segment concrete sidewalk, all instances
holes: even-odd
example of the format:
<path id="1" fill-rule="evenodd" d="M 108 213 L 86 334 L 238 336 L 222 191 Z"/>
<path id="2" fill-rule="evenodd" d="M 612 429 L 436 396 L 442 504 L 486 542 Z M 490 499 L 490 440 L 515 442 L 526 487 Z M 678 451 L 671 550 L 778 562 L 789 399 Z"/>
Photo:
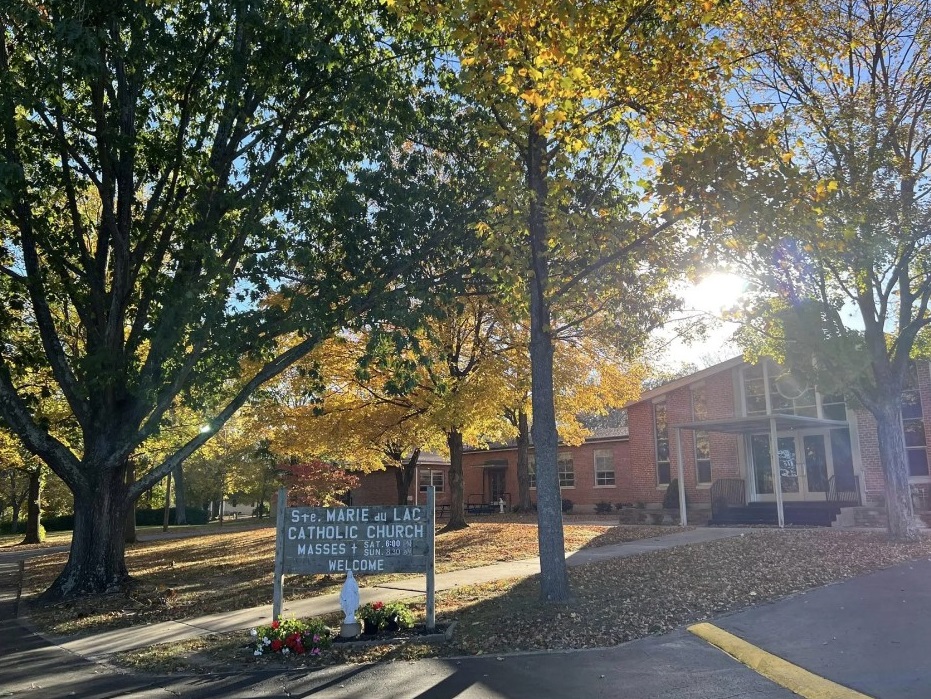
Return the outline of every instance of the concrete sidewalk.
<path id="1" fill-rule="evenodd" d="M 183 621 L 171 621 L 104 632 L 72 639 L 45 638 L 68 651 L 92 659 L 99 659 L 116 652 L 131 650 L 163 643 L 183 641 L 212 633 L 221 633 L 248 629 L 271 621 L 271 604 L 257 607 L 194 618 Z M 567 566 L 577 566 L 678 546 L 708 542 L 740 535 L 747 530 L 736 528 L 697 528 L 688 531 L 626 543 L 576 551 L 567 555 Z M 437 592 L 465 586 L 512 578 L 528 577 L 540 572 L 539 558 L 532 558 L 435 575 Z M 361 603 L 417 598 L 425 594 L 425 577 L 418 576 L 359 589 Z M 311 617 L 340 611 L 339 594 L 330 594 L 284 603 L 283 612 L 284 616 Z"/>

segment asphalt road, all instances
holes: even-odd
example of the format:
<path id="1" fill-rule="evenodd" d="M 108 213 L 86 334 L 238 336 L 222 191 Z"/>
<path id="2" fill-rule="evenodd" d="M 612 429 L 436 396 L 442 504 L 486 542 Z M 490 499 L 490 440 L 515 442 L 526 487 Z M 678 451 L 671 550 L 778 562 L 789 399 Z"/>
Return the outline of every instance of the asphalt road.
<path id="1" fill-rule="evenodd" d="M 401 662 L 369 666 L 346 666 L 309 672 L 154 677 L 122 673 L 109 666 L 95 664 L 46 643 L 15 620 L 15 594 L 11 594 L 19 563 L 12 556 L 2 553 L 0 565 L 0 696 L 43 698 L 78 697 L 89 699 L 123 696 L 142 698 L 191 697 L 257 698 L 264 697 L 319 697 L 323 699 L 538 699 L 542 697 L 660 699 L 788 699 L 795 696 L 683 630 L 660 637 L 645 638 L 611 649 Z M 878 699 L 920 699 L 931 696 L 931 562 L 923 559 L 714 620 L 714 624 L 806 669 Z"/>

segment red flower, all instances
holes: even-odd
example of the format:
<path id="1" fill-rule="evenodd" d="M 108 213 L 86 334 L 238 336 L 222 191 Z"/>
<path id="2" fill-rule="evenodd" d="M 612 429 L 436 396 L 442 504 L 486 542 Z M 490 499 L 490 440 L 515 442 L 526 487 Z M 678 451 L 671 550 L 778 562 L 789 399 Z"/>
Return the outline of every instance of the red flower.
<path id="1" fill-rule="evenodd" d="M 277 620 L 273 620 L 273 622 L 271 624 L 271 628 L 274 629 L 278 629 L 280 625 L 280 622 Z"/>
<path id="2" fill-rule="evenodd" d="M 282 640 L 276 639 L 271 642 L 270 646 L 271 650 L 276 652 L 281 650 L 283 646 Z"/>
<path id="3" fill-rule="evenodd" d="M 378 610 L 382 609 L 384 607 L 384 603 L 380 601 L 378 601 L 373 604 L 373 609 Z"/>

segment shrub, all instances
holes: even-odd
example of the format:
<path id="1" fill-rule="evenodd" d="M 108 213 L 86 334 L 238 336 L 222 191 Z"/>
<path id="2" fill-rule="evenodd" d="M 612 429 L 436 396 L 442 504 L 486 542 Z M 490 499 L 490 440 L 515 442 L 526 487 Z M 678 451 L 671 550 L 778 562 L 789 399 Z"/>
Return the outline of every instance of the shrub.
<path id="1" fill-rule="evenodd" d="M 621 511 L 623 508 L 628 507 L 633 507 L 632 503 L 617 502 L 614 505 L 616 511 Z"/>
<path id="2" fill-rule="evenodd" d="M 679 486 L 677 478 L 673 478 L 668 485 L 663 501 L 663 508 L 668 509 L 679 509 Z M 688 504 L 686 499 L 686 505 Z"/>
<path id="3" fill-rule="evenodd" d="M 595 512 L 598 514 L 610 514 L 612 510 L 612 504 L 609 502 L 603 501 L 595 504 Z"/>
<path id="4" fill-rule="evenodd" d="M 363 622 L 363 629 L 365 633 L 378 633 L 384 631 L 395 631 L 401 629 L 409 629 L 414 625 L 415 617 L 409 606 L 402 602 L 393 602 L 386 604 L 380 601 L 368 603 L 359 608 L 356 613 L 356 618 Z"/>
<path id="5" fill-rule="evenodd" d="M 561 505 L 563 513 L 568 513 L 572 511 L 574 506 L 572 501 L 568 498 L 564 498 Z"/>
<path id="6" fill-rule="evenodd" d="M 269 625 L 251 629 L 250 634 L 254 640 L 254 655 L 258 656 L 273 652 L 318 655 L 332 644 L 330 631 L 322 621 L 315 618 L 301 620 L 293 619 L 275 620 Z"/>

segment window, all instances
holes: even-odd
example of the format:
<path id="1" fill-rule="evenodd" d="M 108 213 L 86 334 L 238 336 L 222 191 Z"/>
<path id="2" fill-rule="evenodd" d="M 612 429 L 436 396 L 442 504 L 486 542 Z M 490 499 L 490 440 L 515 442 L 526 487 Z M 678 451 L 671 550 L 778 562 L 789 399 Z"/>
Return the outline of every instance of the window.
<path id="1" fill-rule="evenodd" d="M 557 463 L 558 468 L 559 482 L 560 487 L 575 487 L 573 459 L 570 455 L 559 455 Z"/>
<path id="2" fill-rule="evenodd" d="M 744 396 L 747 416 L 766 414 L 767 410 L 766 401 L 766 388 L 763 375 L 763 369 L 762 364 L 743 368 L 743 374 Z"/>
<path id="3" fill-rule="evenodd" d="M 613 455 L 613 451 L 608 449 L 600 449 L 594 451 L 594 460 L 595 482 L 595 486 L 615 486 L 615 471 Z"/>
<path id="4" fill-rule="evenodd" d="M 712 482 L 711 469 L 711 457 L 709 432 L 701 430 L 694 431 L 696 469 L 697 484 L 708 484 Z M 708 420 L 707 404 L 704 385 L 693 386 L 691 392 L 693 416 L 694 421 Z"/>
<path id="5" fill-rule="evenodd" d="M 444 492 L 445 478 L 445 473 L 440 470 L 421 470 L 419 474 L 419 489 L 421 493 L 426 493 L 429 486 L 432 485 L 436 488 L 436 492 L 440 493 Z"/>
<path id="6" fill-rule="evenodd" d="M 656 403 L 654 406 L 654 413 L 656 444 L 657 476 L 657 481 L 659 485 L 668 485 L 670 481 L 670 454 L 667 415 L 665 403 Z"/>
<path id="7" fill-rule="evenodd" d="M 845 398 L 844 394 L 836 394 L 832 395 L 822 395 L 822 418 L 843 421 L 847 421 Z"/>
<path id="8" fill-rule="evenodd" d="M 910 362 L 905 387 L 901 395 L 901 411 L 907 458 L 910 476 L 929 476 L 929 468 L 926 439 L 923 420 L 923 414 L 918 387 L 917 367 L 914 362 Z"/>
<path id="9" fill-rule="evenodd" d="M 533 454 L 528 454 L 528 464 L 529 484 L 529 488 L 536 489 L 537 485 L 536 481 L 535 458 Z"/>
<path id="10" fill-rule="evenodd" d="M 743 397 L 747 416 L 766 415 L 768 398 L 772 413 L 812 417 L 819 417 L 819 413 L 815 390 L 804 384 L 804 380 L 784 368 L 771 362 L 766 365 L 766 372 L 768 380 L 764 380 L 763 364 L 743 368 Z M 846 407 L 843 394 L 822 395 L 820 416 L 825 418 L 846 421 Z"/>

